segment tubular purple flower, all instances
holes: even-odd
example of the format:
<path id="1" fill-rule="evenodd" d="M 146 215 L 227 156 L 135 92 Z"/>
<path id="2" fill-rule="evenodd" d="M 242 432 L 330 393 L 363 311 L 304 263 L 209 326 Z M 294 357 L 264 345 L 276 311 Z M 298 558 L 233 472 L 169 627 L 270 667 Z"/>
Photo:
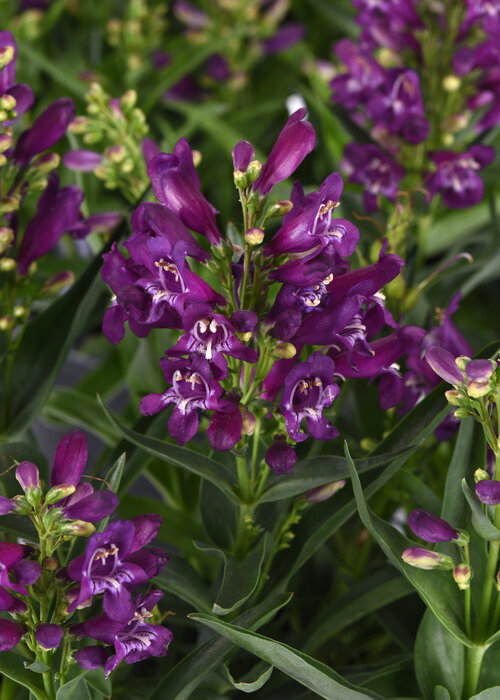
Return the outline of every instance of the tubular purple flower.
<path id="1" fill-rule="evenodd" d="M 238 142 L 233 149 L 232 154 L 234 170 L 240 171 L 244 173 L 246 172 L 250 163 L 254 158 L 255 153 L 252 144 L 247 141 L 243 140 Z"/>
<path id="2" fill-rule="evenodd" d="M 340 165 L 341 169 L 348 175 L 349 181 L 364 186 L 363 199 L 365 208 L 368 213 L 374 213 L 378 208 L 378 198 L 381 194 L 392 202 L 395 202 L 400 182 L 405 174 L 403 168 L 379 148 L 374 145 L 350 143 L 346 145 Z"/>
<path id="3" fill-rule="evenodd" d="M 51 486 L 56 486 L 60 484 L 70 484 L 77 486 L 83 473 L 87 459 L 87 441 L 84 433 L 80 430 L 75 430 L 63 436 L 58 444 L 55 455 L 51 472 Z"/>
<path id="4" fill-rule="evenodd" d="M 113 492 L 107 489 L 103 489 L 92 493 L 87 496 L 75 501 L 74 494 L 67 499 L 64 506 L 64 517 L 71 520 L 82 520 L 90 522 L 96 522 L 111 515 L 119 504 L 118 496 Z"/>
<path id="5" fill-rule="evenodd" d="M 12 512 L 16 510 L 16 503 L 12 500 L 0 495 L 0 515 L 5 515 Z"/>
<path id="6" fill-rule="evenodd" d="M 445 381 L 456 387 L 464 383 L 465 378 L 463 374 L 458 368 L 455 362 L 455 358 L 449 351 L 444 348 L 434 346 L 427 349 L 425 355 L 425 359 L 435 373 Z"/>
<path id="7" fill-rule="evenodd" d="M 454 561 L 448 556 L 419 547 L 411 547 L 404 550 L 401 557 L 405 563 L 420 569 L 429 570 L 435 569 L 437 568 L 450 570 L 454 568 Z"/>
<path id="8" fill-rule="evenodd" d="M 22 559 L 13 565 L 12 570 L 14 573 L 18 583 L 23 586 L 35 584 L 41 574 L 41 569 L 39 564 L 35 561 L 26 559 Z"/>
<path id="9" fill-rule="evenodd" d="M 439 151 L 432 154 L 432 159 L 436 165 L 437 170 L 429 176 L 425 183 L 430 199 L 440 193 L 445 206 L 451 208 L 466 208 L 474 205 L 481 201 L 484 193 L 484 186 L 482 180 L 477 172 L 487 166 L 494 160 L 495 152 L 491 146 L 477 145 L 472 147 L 460 155 L 452 151 Z"/>
<path id="10" fill-rule="evenodd" d="M 211 418 L 207 429 L 207 433 L 211 447 L 216 450 L 223 451 L 230 451 L 242 437 L 243 418 L 237 401 L 224 400 L 219 402 L 219 410 L 216 410 Z"/>
<path id="11" fill-rule="evenodd" d="M 15 84 L 16 70 L 17 46 L 13 36 L 8 30 L 0 31 L 0 59 L 3 65 L 2 69 L 0 69 L 0 97 L 7 96 L 13 97 L 16 101 L 15 110 L 17 116 L 13 119 L 3 121 L 1 126 L 6 127 L 13 123 L 32 106 L 34 99 L 33 93 L 30 87 L 25 84 Z"/>
<path id="12" fill-rule="evenodd" d="M 35 633 L 36 640 L 41 647 L 46 650 L 56 649 L 59 646 L 63 636 L 63 631 L 61 627 L 56 624 L 42 623 L 37 626 Z"/>
<path id="13" fill-rule="evenodd" d="M 68 169 L 80 172 L 92 172 L 102 164 L 103 156 L 99 153 L 84 149 L 75 149 L 65 153 L 63 157 L 63 163 Z"/>
<path id="14" fill-rule="evenodd" d="M 289 177 L 296 169 L 307 155 L 314 148 L 316 141 L 315 130 L 309 122 L 303 121 L 307 113 L 305 109 L 299 109 L 291 115 L 281 132 L 266 161 L 258 178 L 253 186 L 254 191 L 258 191 L 263 195 L 268 194 L 275 185 Z"/>
<path id="15" fill-rule="evenodd" d="M 415 535 L 428 542 L 432 543 L 457 540 L 460 536 L 459 532 L 444 520 L 424 510 L 416 510 L 411 512 L 408 518 L 408 524 Z"/>
<path id="16" fill-rule="evenodd" d="M 293 446 L 286 442 L 286 437 L 282 435 L 278 435 L 273 438 L 272 443 L 265 453 L 265 461 L 267 465 L 275 475 L 287 474 L 292 472 L 294 466 L 297 461 L 297 457 Z"/>
<path id="17" fill-rule="evenodd" d="M 50 104 L 38 118 L 30 129 L 26 131 L 19 137 L 14 153 L 14 161 L 18 163 L 28 161 L 34 156 L 49 149 L 57 143 L 65 134 L 69 125 L 75 116 L 75 106 L 73 102 L 70 98 L 59 98 Z"/>
<path id="18" fill-rule="evenodd" d="M 22 461 L 16 469 L 15 476 L 24 491 L 27 491 L 33 488 L 40 488 L 39 471 L 35 464 L 27 461 Z"/>
<path id="19" fill-rule="evenodd" d="M 299 23 L 289 23 L 281 26 L 273 36 L 263 42 L 262 43 L 262 49 L 265 54 L 271 54 L 280 53 L 294 45 L 303 39 L 305 35 L 305 27 Z"/>
<path id="20" fill-rule="evenodd" d="M 111 649 L 100 646 L 91 646 L 85 647 L 73 652 L 72 656 L 83 669 L 88 670 L 94 670 L 104 666 L 112 652 Z"/>
<path id="21" fill-rule="evenodd" d="M 480 501 L 485 504 L 495 506 L 500 504 L 500 482 L 496 480 L 489 480 L 485 479 L 478 482 L 475 487 L 476 493 Z"/>
<path id="22" fill-rule="evenodd" d="M 8 651 L 15 647 L 20 640 L 24 633 L 23 627 L 18 623 L 10 620 L 0 619 L 0 652 Z"/>

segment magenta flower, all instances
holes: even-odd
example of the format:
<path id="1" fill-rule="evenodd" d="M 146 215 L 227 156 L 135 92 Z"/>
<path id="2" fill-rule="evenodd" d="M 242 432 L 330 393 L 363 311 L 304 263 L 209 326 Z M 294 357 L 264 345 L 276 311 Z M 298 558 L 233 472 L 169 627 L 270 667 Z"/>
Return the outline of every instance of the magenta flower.
<path id="1" fill-rule="evenodd" d="M 63 636 L 63 631 L 61 627 L 56 624 L 42 623 L 37 626 L 35 633 L 36 640 L 41 647 L 46 650 L 56 649 L 59 645 Z"/>
<path id="2" fill-rule="evenodd" d="M 395 203 L 400 182 L 405 174 L 403 168 L 394 161 L 378 147 L 374 145 L 350 143 L 345 148 L 340 167 L 349 176 L 349 181 L 364 186 L 363 199 L 365 208 L 368 213 L 374 213 L 378 208 L 378 197 L 383 196 Z"/>
<path id="3" fill-rule="evenodd" d="M 496 480 L 490 480 L 486 479 L 478 482 L 475 488 L 478 498 L 485 504 L 495 506 L 500 504 L 500 482 Z"/>
<path id="4" fill-rule="evenodd" d="M 33 105 L 34 97 L 31 88 L 26 84 L 15 83 L 16 71 L 17 45 L 11 32 L 4 30 L 0 32 L 0 57 L 6 62 L 0 72 L 0 97 L 7 96 L 13 97 L 15 101 L 15 111 L 17 115 L 14 119 L 4 121 L 1 125 L 5 127 L 13 123 Z M 13 57 L 7 61 L 9 54 Z"/>
<path id="5" fill-rule="evenodd" d="M 20 640 L 24 633 L 23 627 L 18 623 L 10 620 L 0 619 L 0 652 L 8 651 L 15 647 Z"/>
<path id="6" fill-rule="evenodd" d="M 268 466 L 275 475 L 286 474 L 291 472 L 297 460 L 297 457 L 294 448 L 286 442 L 286 437 L 281 435 L 276 435 L 273 439 L 271 446 L 267 450 L 265 454 L 265 461 Z"/>
<path id="7" fill-rule="evenodd" d="M 455 386 L 462 384 L 465 380 L 463 373 L 459 370 L 455 362 L 455 357 L 449 351 L 444 348 L 434 346 L 427 349 L 425 355 L 425 359 L 435 373 L 445 381 Z"/>
<path id="8" fill-rule="evenodd" d="M 75 117 L 75 107 L 73 101 L 69 98 L 59 98 L 50 104 L 36 120 L 31 128 L 26 131 L 19 137 L 14 152 L 14 161 L 18 163 L 28 161 L 34 156 L 53 147 L 65 134 L 69 125 Z"/>
<path id="9" fill-rule="evenodd" d="M 408 524 L 415 535 L 428 542 L 432 543 L 455 540 L 459 538 L 459 532 L 444 520 L 424 510 L 416 510 L 411 512 L 408 518 Z"/>
<path id="10" fill-rule="evenodd" d="M 452 151 L 437 151 L 431 157 L 437 167 L 437 171 L 431 174 L 426 183 L 430 199 L 440 193 L 445 205 L 450 208 L 464 208 L 473 206 L 482 200 L 484 192 L 484 185 L 477 172 L 493 162 L 495 154 L 494 150 L 491 146 L 475 145 L 464 153 L 458 154 Z"/>

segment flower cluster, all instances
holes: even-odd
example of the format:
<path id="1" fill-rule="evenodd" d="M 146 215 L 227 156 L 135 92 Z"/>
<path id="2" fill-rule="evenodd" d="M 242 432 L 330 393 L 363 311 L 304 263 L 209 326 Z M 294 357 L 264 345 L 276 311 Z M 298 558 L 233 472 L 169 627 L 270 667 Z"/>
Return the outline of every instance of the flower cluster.
<path id="1" fill-rule="evenodd" d="M 16 466 L 16 477 L 24 492 L 11 499 L 0 497 L 0 514 L 15 513 L 29 517 L 37 535 L 24 544 L 0 542 L 0 609 L 9 613 L 13 619 L 0 619 L 0 651 L 11 649 L 22 640 L 38 661 L 49 662 L 48 652 L 54 653 L 64 642 L 64 648 L 59 681 L 62 686 L 69 667 L 75 660 L 85 669 L 104 666 L 107 676 L 123 659 L 130 664 L 147 657 L 165 655 L 173 635 L 167 628 L 144 621 L 154 616 L 153 610 L 162 596 L 161 591 L 153 591 L 145 596 L 134 591 L 157 575 L 169 559 L 166 551 L 147 546 L 157 535 L 162 518 L 155 515 L 139 515 L 130 520 L 106 522 L 118 506 L 118 497 L 113 491 L 104 488 L 96 491 L 82 478 L 87 458 L 87 443 L 83 433 L 78 430 L 64 436 L 58 444 L 51 472 L 50 488 L 45 488 L 35 464 L 25 461 Z M 74 625 L 73 612 L 92 607 L 93 612 L 102 599 L 103 613 Z M 67 650 L 82 636 L 103 642 L 108 646 L 83 647 L 71 654 Z M 76 537 L 88 537 L 84 553 L 67 562 Z M 53 687 L 52 672 L 47 671 L 46 683 Z M 97 533 L 93 523 L 102 521 Z"/>
<path id="2" fill-rule="evenodd" d="M 343 180 L 337 172 L 327 177 L 318 190 L 306 194 L 299 182 L 295 183 L 290 200 L 269 200 L 273 187 L 290 176 L 316 144 L 313 126 L 304 120 L 305 110 L 299 110 L 288 119 L 264 165 L 254 159 L 254 146 L 243 140 L 233 150 L 234 179 L 243 209 L 243 231 L 238 239 L 224 237 L 218 227 L 215 208 L 203 197 L 189 144 L 182 138 L 171 154 L 158 153 L 148 164 L 152 185 L 159 203 L 143 203 L 132 215 L 132 234 L 124 243 L 125 252 L 116 245 L 105 255 L 102 276 L 115 294 L 102 328 L 110 342 L 120 343 L 126 321 L 131 331 L 141 338 L 155 328 L 171 328 L 181 335 L 160 363 L 170 389 L 143 397 L 140 412 L 149 416 L 173 405 L 168 431 L 181 445 L 192 439 L 199 428 L 199 410 L 210 413 L 207 434 L 213 449 L 229 450 L 262 425 L 272 440 L 266 455 L 267 464 L 277 473 L 289 472 L 296 460 L 293 444 L 307 439 L 302 424 L 315 439 L 328 440 L 339 434 L 325 414 L 338 395 L 345 377 L 380 378 L 380 397 L 382 408 L 394 407 L 403 397 L 403 385 L 395 361 L 421 339 L 426 331 L 413 326 L 399 328 L 385 307 L 382 288 L 399 274 L 404 261 L 382 248 L 377 263 L 351 270 L 349 258 L 355 250 L 360 232 L 350 221 L 333 216 L 342 194 Z M 222 282 L 219 292 L 204 280 L 201 273 L 207 268 Z M 281 224 L 273 236 L 266 235 L 267 221 L 282 216 Z M 393 332 L 373 340 L 388 325 Z"/>
<path id="3" fill-rule="evenodd" d="M 474 205 L 482 199 L 484 187 L 478 172 L 494 160 L 494 150 L 488 146 L 476 145 L 464 150 L 464 145 L 500 121 L 500 70 L 496 3 L 477 2 L 440 4 L 430 7 L 415 0 L 385 0 L 375 3 L 359 0 L 354 3 L 359 12 L 356 20 L 362 29 L 359 43 L 344 39 L 335 45 L 335 52 L 344 70 L 331 81 L 334 101 L 350 111 L 355 122 L 369 133 L 372 144 L 347 144 L 341 165 L 351 182 L 363 185 L 365 209 L 373 213 L 380 205 L 380 196 L 395 203 L 400 188 L 411 191 L 425 188 L 428 200 L 440 194 L 443 202 L 449 208 L 462 208 Z M 458 150 L 440 150 L 456 144 Z"/>

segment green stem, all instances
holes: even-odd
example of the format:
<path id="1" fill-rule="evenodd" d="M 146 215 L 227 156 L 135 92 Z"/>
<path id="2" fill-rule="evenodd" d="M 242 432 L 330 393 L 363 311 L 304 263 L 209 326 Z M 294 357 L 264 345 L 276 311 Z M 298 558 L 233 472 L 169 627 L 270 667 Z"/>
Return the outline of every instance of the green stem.
<path id="1" fill-rule="evenodd" d="M 240 494 L 242 499 L 246 503 L 250 502 L 251 498 L 251 486 L 249 476 L 247 459 L 244 457 L 236 456 L 237 473 L 240 490 Z"/>
<path id="2" fill-rule="evenodd" d="M 253 436 L 252 453 L 251 470 L 251 482 L 252 486 L 255 482 L 256 476 L 256 470 L 258 455 L 260 433 L 261 421 L 260 416 L 256 416 L 256 421 L 255 428 Z"/>
<path id="3" fill-rule="evenodd" d="M 465 589 L 464 594 L 465 630 L 470 639 L 472 633 L 471 616 L 471 590 L 470 585 Z M 464 547 L 464 555 L 465 561 L 469 567 L 470 572 L 470 563 L 469 546 L 467 543 Z"/>
<path id="4" fill-rule="evenodd" d="M 500 546 L 500 541 L 491 541 L 490 546 L 480 605 L 477 628 L 477 639 L 483 639 L 485 634 L 488 621 L 491 601 L 491 596 L 494 584 Z"/>
<path id="5" fill-rule="evenodd" d="M 467 700 L 474 695 L 477 687 L 483 657 L 487 647 L 480 645 L 475 645 L 472 647 L 467 649 L 465 674 L 464 687 L 464 699 Z"/>

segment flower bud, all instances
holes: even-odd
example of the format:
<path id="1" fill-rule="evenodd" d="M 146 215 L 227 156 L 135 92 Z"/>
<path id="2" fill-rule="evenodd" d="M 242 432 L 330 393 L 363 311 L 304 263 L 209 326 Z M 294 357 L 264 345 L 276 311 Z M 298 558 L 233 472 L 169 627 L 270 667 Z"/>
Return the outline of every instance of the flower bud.
<path id="1" fill-rule="evenodd" d="M 472 398 L 480 398 L 487 395 L 490 391 L 490 385 L 489 381 L 487 382 L 471 381 L 467 386 L 467 394 Z"/>
<path id="2" fill-rule="evenodd" d="M 442 85 L 443 89 L 447 92 L 455 92 L 459 90 L 461 86 L 461 80 L 457 75 L 452 74 L 445 76 L 442 80 Z"/>
<path id="3" fill-rule="evenodd" d="M 0 99 L 0 107 L 5 110 L 9 112 L 15 109 L 16 105 L 16 100 L 13 95 L 8 94 L 4 94 Z"/>
<path id="4" fill-rule="evenodd" d="M 27 492 L 33 489 L 40 489 L 39 471 L 34 463 L 27 461 L 23 461 L 17 466 L 15 474 L 16 478 L 24 492 Z"/>
<path id="5" fill-rule="evenodd" d="M 477 484 L 479 481 L 488 480 L 490 479 L 490 476 L 486 470 L 479 468 L 475 470 L 474 475 L 474 479 Z"/>
<path id="6" fill-rule="evenodd" d="M 45 502 L 49 504 L 54 504 L 73 494 L 77 488 L 72 484 L 66 484 L 62 483 L 64 484 L 59 484 L 51 488 L 47 493 L 45 498 Z"/>
<path id="7" fill-rule="evenodd" d="M 75 276 L 73 272 L 68 270 L 59 272 L 54 275 L 45 282 L 41 290 L 41 293 L 46 294 L 57 294 L 68 286 L 73 284 Z"/>
<path id="8" fill-rule="evenodd" d="M 0 318 L 0 331 L 7 331 L 12 329 L 15 323 L 13 318 L 9 316 L 5 316 Z"/>
<path id="9" fill-rule="evenodd" d="M 240 170 L 233 170 L 233 178 L 236 188 L 243 189 L 248 186 L 248 179 L 245 173 Z"/>
<path id="10" fill-rule="evenodd" d="M 464 408 L 458 408 L 453 412 L 453 416 L 458 419 L 461 419 L 466 418 L 470 415 L 468 410 Z"/>
<path id="11" fill-rule="evenodd" d="M 7 150 L 12 147 L 13 141 L 12 137 L 8 134 L 6 133 L 2 133 L 4 134 L 0 134 L 0 153 L 3 153 Z"/>
<path id="12" fill-rule="evenodd" d="M 449 570 L 454 569 L 455 565 L 451 557 L 419 547 L 410 547 L 403 551 L 401 557 L 405 563 L 424 570 L 439 569 Z"/>
<path id="13" fill-rule="evenodd" d="M 61 627 L 56 624 L 43 623 L 38 625 L 35 634 L 36 641 L 43 649 L 48 650 L 54 649 L 58 647 L 63 637 L 63 631 Z"/>
<path id="14" fill-rule="evenodd" d="M 266 218 L 270 218 L 284 215 L 293 209 L 293 203 L 289 200 L 279 200 L 271 205 L 266 214 Z"/>
<path id="15" fill-rule="evenodd" d="M 26 308 L 25 307 L 20 305 L 16 305 L 13 309 L 13 314 L 14 318 L 21 318 L 25 316 L 27 312 Z"/>
<path id="16" fill-rule="evenodd" d="M 424 510 L 413 510 L 408 517 L 408 524 L 415 535 L 428 542 L 433 543 L 447 541 L 455 541 L 461 537 L 461 532 L 451 526 L 444 520 Z"/>
<path id="17" fill-rule="evenodd" d="M 42 568 L 47 571 L 56 571 L 59 567 L 59 563 L 56 557 L 45 557 L 42 562 Z"/>
<path id="18" fill-rule="evenodd" d="M 251 331 L 245 332 L 236 331 L 236 335 L 240 341 L 244 342 L 248 342 L 252 337 L 252 333 Z"/>
<path id="19" fill-rule="evenodd" d="M 46 174 L 49 173 L 55 169 L 60 166 L 60 156 L 56 153 L 49 153 L 42 155 L 38 156 L 33 163 L 33 167 L 40 173 Z"/>
<path id="20" fill-rule="evenodd" d="M 494 480 L 484 479 L 477 482 L 475 489 L 476 490 L 476 494 L 481 502 L 487 505 L 496 506 L 500 503 L 500 481 Z"/>
<path id="21" fill-rule="evenodd" d="M 265 234 L 263 230 L 259 228 L 250 228 L 245 234 L 245 242 L 251 246 L 255 246 L 259 245 L 263 242 Z"/>
<path id="22" fill-rule="evenodd" d="M 240 411 L 242 415 L 242 426 L 241 431 L 243 435 L 249 436 L 253 435 L 255 430 L 256 424 L 256 419 L 255 415 L 244 406 L 240 406 Z"/>
<path id="23" fill-rule="evenodd" d="M 280 359 L 289 359 L 294 358 L 297 352 L 295 347 L 292 343 L 286 342 L 282 342 L 277 344 L 273 349 L 273 356 Z"/>
<path id="24" fill-rule="evenodd" d="M 81 520 L 75 520 L 64 524 L 62 528 L 62 532 L 69 533 L 78 536 L 88 537 L 95 532 L 95 528 L 93 524 L 89 522 Z"/>
<path id="25" fill-rule="evenodd" d="M 449 390 L 445 392 L 445 396 L 447 400 L 451 405 L 455 405 L 458 406 L 460 405 L 460 401 L 461 395 L 459 391 L 455 390 Z"/>
<path id="26" fill-rule="evenodd" d="M 8 248 L 14 239 L 14 233 L 12 229 L 5 227 L 0 227 L 0 254 L 3 254 Z"/>
<path id="27" fill-rule="evenodd" d="M 118 144 L 109 147 L 105 149 L 105 154 L 109 159 L 112 162 L 117 164 L 122 162 L 126 158 L 127 152 L 123 145 Z"/>
<path id="28" fill-rule="evenodd" d="M 464 355 L 455 358 L 455 363 L 458 368 L 463 372 L 466 368 L 467 365 L 471 360 L 472 359 Z"/>
<path id="29" fill-rule="evenodd" d="M 88 117 L 78 116 L 71 122 L 68 128 L 68 131 L 75 134 L 85 134 L 89 126 L 89 122 Z"/>
<path id="30" fill-rule="evenodd" d="M 339 480 L 341 481 L 336 481 L 317 487 L 306 492 L 304 497 L 306 501 L 318 503 L 326 500 L 332 496 L 345 486 L 345 480 Z"/>
<path id="31" fill-rule="evenodd" d="M 248 179 L 249 184 L 250 184 L 256 181 L 262 169 L 262 164 L 259 160 L 254 160 L 249 163 L 246 174 Z"/>
<path id="32" fill-rule="evenodd" d="M 18 196 L 7 196 L 0 204 L 0 213 L 9 213 L 14 212 L 18 210 L 20 205 L 20 201 Z"/>
<path id="33" fill-rule="evenodd" d="M 472 574 L 470 566 L 465 563 L 460 563 L 454 568 L 453 573 L 453 577 L 458 586 L 460 590 L 465 590 L 470 588 L 470 581 Z"/>
<path id="34" fill-rule="evenodd" d="M 13 60 L 14 56 L 14 46 L 8 45 L 0 48 L 0 70 L 6 66 Z"/>
<path id="35" fill-rule="evenodd" d="M 120 100 L 120 105 L 123 110 L 126 111 L 130 110 L 136 106 L 137 100 L 137 92 L 133 89 L 128 89 L 123 95 Z"/>

